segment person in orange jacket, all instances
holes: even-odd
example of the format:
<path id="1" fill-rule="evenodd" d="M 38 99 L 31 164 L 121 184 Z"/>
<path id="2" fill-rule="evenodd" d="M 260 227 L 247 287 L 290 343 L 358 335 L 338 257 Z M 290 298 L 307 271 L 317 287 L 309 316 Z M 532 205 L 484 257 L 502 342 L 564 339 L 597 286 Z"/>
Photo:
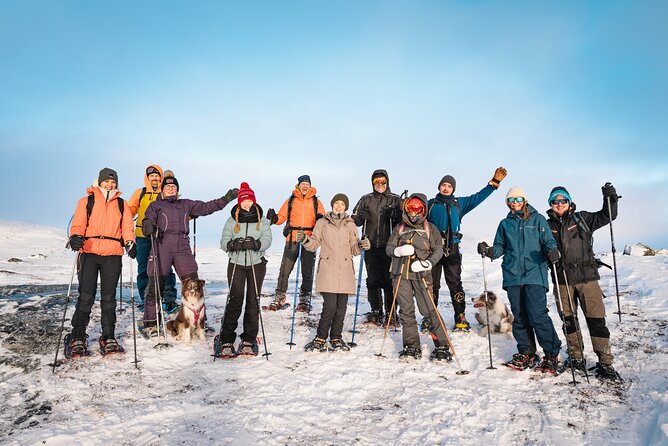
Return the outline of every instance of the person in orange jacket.
<path id="1" fill-rule="evenodd" d="M 316 196 L 317 190 L 311 184 L 311 180 L 309 175 L 300 176 L 291 196 L 285 201 L 277 214 L 273 209 L 268 209 L 266 216 L 270 223 L 280 225 L 285 223 L 283 234 L 286 238 L 286 243 L 284 248 L 274 300 L 267 308 L 273 311 L 285 308 L 288 280 L 296 262 L 302 240 L 297 238 L 304 235 L 310 236 L 317 220 L 326 213 L 323 203 Z M 306 312 L 310 311 L 310 297 L 312 290 L 316 253 L 301 249 L 301 267 L 302 281 L 300 289 L 300 302 L 296 310 Z"/>
<path id="2" fill-rule="evenodd" d="M 144 181 L 145 187 L 136 189 L 128 202 L 133 217 L 137 216 L 135 224 L 135 234 L 137 242 L 137 286 L 139 293 L 140 300 L 139 309 L 143 311 L 145 294 L 148 287 L 149 280 L 149 276 L 147 272 L 147 267 L 151 246 L 150 238 L 144 236 L 142 230 L 142 223 L 148 206 L 157 199 L 162 190 L 161 185 L 163 177 L 163 172 L 160 166 L 156 164 L 150 164 L 145 171 Z M 165 288 L 163 298 L 163 306 L 166 312 L 170 314 L 174 313 L 178 308 L 176 301 L 177 297 L 176 290 L 176 277 L 172 269 L 165 283 Z M 166 171 L 164 176 L 168 176 L 169 171 Z"/>
<path id="3" fill-rule="evenodd" d="M 116 307 L 116 288 L 119 279 L 124 249 L 131 258 L 136 257 L 136 248 L 132 214 L 127 202 L 120 197 L 121 193 L 117 188 L 118 182 L 117 172 L 109 168 L 104 168 L 99 173 L 97 181 L 87 189 L 87 196 L 79 200 L 72 221 L 68 245 L 74 251 L 79 252 L 77 263 L 78 269 L 79 295 L 72 321 L 72 332 L 65 337 L 65 357 L 70 358 L 90 355 L 88 348 L 86 330 L 96 295 L 98 273 L 100 277 L 101 324 L 102 332 L 98 342 L 102 354 L 124 352 L 122 348 L 115 339 Z"/>

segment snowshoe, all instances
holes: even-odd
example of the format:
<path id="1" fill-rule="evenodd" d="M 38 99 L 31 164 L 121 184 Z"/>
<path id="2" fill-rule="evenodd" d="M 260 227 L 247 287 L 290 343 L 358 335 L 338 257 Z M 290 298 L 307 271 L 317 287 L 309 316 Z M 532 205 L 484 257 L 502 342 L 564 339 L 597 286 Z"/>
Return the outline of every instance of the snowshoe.
<path id="1" fill-rule="evenodd" d="M 422 353 L 420 348 L 415 348 L 407 346 L 404 346 L 403 350 L 399 354 L 399 359 L 406 362 L 413 360 L 417 360 L 421 359 Z"/>
<path id="2" fill-rule="evenodd" d="M 440 347 L 436 347 L 432 352 L 430 356 L 430 360 L 434 361 L 435 360 L 439 361 L 444 360 L 449 362 L 452 361 L 453 356 L 449 349 L 445 345 Z"/>
<path id="3" fill-rule="evenodd" d="M 237 350 L 237 356 L 257 356 L 259 352 L 258 340 L 256 339 L 252 341 L 244 341 L 246 340 L 241 341 Z"/>
<path id="4" fill-rule="evenodd" d="M 536 370 L 539 370 L 544 373 L 550 373 L 555 376 L 560 374 L 564 371 L 563 364 L 559 362 L 558 356 L 551 357 L 546 355 L 543 359 L 539 367 L 536 368 Z"/>
<path id="5" fill-rule="evenodd" d="M 592 369 L 594 372 L 595 377 L 601 380 L 613 381 L 622 382 L 623 380 L 619 374 L 614 368 L 611 364 L 605 364 L 597 363 Z"/>
<path id="6" fill-rule="evenodd" d="M 106 356 L 112 354 L 121 354 L 126 352 L 121 345 L 119 345 L 115 338 L 109 338 L 105 339 L 101 338 L 99 340 L 99 351 L 102 356 Z"/>
<path id="7" fill-rule="evenodd" d="M 309 301 L 301 300 L 297 306 L 296 310 L 300 312 L 310 313 L 312 307 Z"/>
<path id="8" fill-rule="evenodd" d="M 540 363 L 540 359 L 538 355 L 534 354 L 529 354 L 515 353 L 512 359 L 502 364 L 517 371 L 522 371 L 528 369 L 533 369 L 537 367 Z"/>
<path id="9" fill-rule="evenodd" d="M 174 301 L 170 302 L 163 303 L 163 310 L 168 314 L 174 314 L 181 307 Z"/>
<path id="10" fill-rule="evenodd" d="M 159 337 L 159 333 L 158 328 L 156 321 L 150 321 L 139 320 L 137 323 L 137 329 L 140 334 L 146 339 L 150 339 Z"/>
<path id="11" fill-rule="evenodd" d="M 234 358 L 238 355 L 232 343 L 222 343 L 220 339 L 220 335 L 217 335 L 214 339 L 214 352 L 213 357 L 223 359 Z"/>
<path id="12" fill-rule="evenodd" d="M 277 311 L 282 310 L 287 308 L 291 305 L 286 302 L 286 298 L 285 294 L 281 293 L 276 293 L 276 294 L 272 303 L 266 306 L 263 306 L 262 309 L 266 311 Z"/>
<path id="13" fill-rule="evenodd" d="M 389 327 L 396 329 L 400 327 L 400 324 L 396 315 L 395 313 L 392 317 L 392 319 L 389 324 Z M 383 319 L 382 324 L 382 326 L 386 327 L 388 323 L 389 318 L 389 314 L 386 314 Z"/>
<path id="14" fill-rule="evenodd" d="M 333 339 L 331 340 L 330 341 L 330 350 L 335 351 L 349 351 L 350 347 L 341 339 Z"/>
<path id="15" fill-rule="evenodd" d="M 424 334 L 430 333 L 430 329 L 431 321 L 429 317 L 423 317 L 423 318 L 420 324 L 420 332 Z"/>
<path id="16" fill-rule="evenodd" d="M 574 370 L 582 374 L 586 374 L 586 365 L 583 359 L 573 358 L 569 357 L 564 361 L 563 365 L 564 369 L 570 369 L 572 364 Z"/>
<path id="17" fill-rule="evenodd" d="M 79 357 L 90 356 L 90 351 L 88 350 L 87 335 L 83 338 L 78 338 L 74 339 L 71 334 L 65 335 L 64 344 L 64 356 L 69 359 L 77 358 Z"/>
<path id="18" fill-rule="evenodd" d="M 310 342 L 305 345 L 304 350 L 307 352 L 311 352 L 315 351 L 322 352 L 327 352 L 328 348 L 327 347 L 326 340 L 321 339 L 316 337 L 313 341 Z"/>
<path id="19" fill-rule="evenodd" d="M 383 320 L 383 316 L 381 312 L 377 310 L 372 310 L 371 312 L 367 313 L 365 319 L 364 324 L 370 324 L 377 325 L 381 324 Z"/>
<path id="20" fill-rule="evenodd" d="M 455 325 L 453 329 L 454 332 L 469 332 L 470 330 L 470 325 L 466 319 L 465 314 L 460 314 L 457 318 Z"/>

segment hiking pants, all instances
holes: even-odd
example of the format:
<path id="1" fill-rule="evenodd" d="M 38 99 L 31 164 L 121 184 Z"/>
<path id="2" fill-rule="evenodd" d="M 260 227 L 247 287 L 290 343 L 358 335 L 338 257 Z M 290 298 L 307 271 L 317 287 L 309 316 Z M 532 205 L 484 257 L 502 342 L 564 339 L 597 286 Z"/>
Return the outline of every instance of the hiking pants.
<path id="1" fill-rule="evenodd" d="M 297 260 L 299 247 L 299 243 L 286 241 L 280 266 L 276 293 L 286 294 L 288 286 L 288 280 Z M 302 247 L 301 252 L 301 277 L 300 296 L 307 296 L 311 294 L 312 290 L 316 254 L 307 250 Z"/>
<path id="2" fill-rule="evenodd" d="M 449 290 L 454 311 L 454 317 L 455 323 L 459 322 L 460 315 L 465 314 L 466 305 L 465 296 L 461 279 L 462 267 L 462 258 L 458 244 L 454 244 L 448 256 L 444 255 L 432 269 L 432 275 L 434 291 L 434 297 L 436 305 L 438 305 L 439 293 L 441 286 L 441 276 L 444 275 L 446 284 Z"/>
<path id="3" fill-rule="evenodd" d="M 245 308 L 243 320 L 243 332 L 240 336 L 241 340 L 251 342 L 255 341 L 258 333 L 259 309 L 259 297 L 256 292 L 260 293 L 266 272 L 266 263 L 264 262 L 251 266 L 236 265 L 230 261 L 227 270 L 228 284 L 230 285 L 227 305 L 224 312 L 224 317 L 221 323 L 221 343 L 234 343 L 236 336 L 236 331 L 244 302 L 244 288 L 245 290 Z"/>
<path id="4" fill-rule="evenodd" d="M 139 292 L 139 296 L 142 303 L 144 302 L 145 296 L 149 281 L 149 276 L 147 272 L 147 266 L 151 248 L 151 239 L 148 237 L 136 237 L 137 254 L 136 258 L 137 264 L 137 287 Z M 163 301 L 166 302 L 176 302 L 176 276 L 173 271 L 170 271 L 169 276 L 165 284 L 164 296 Z"/>
<path id="5" fill-rule="evenodd" d="M 393 295 L 393 289 L 389 271 L 391 263 L 391 258 L 385 253 L 385 246 L 372 248 L 364 253 L 364 257 L 367 276 L 366 282 L 369 302 L 372 311 L 378 311 L 382 313 L 384 308 L 385 315 L 389 313 L 392 305 Z M 383 293 L 384 295 L 384 305 L 383 302 Z"/>
<path id="6" fill-rule="evenodd" d="M 512 332 L 517 344 L 518 353 L 531 354 L 535 353 L 536 345 L 533 338 L 534 333 L 546 356 L 555 356 L 559 354 L 561 348 L 561 344 L 548 313 L 546 291 L 545 286 L 533 285 L 527 285 L 509 286 L 505 288 L 510 302 L 514 320 L 512 326 Z"/>
<path id="7" fill-rule="evenodd" d="M 417 303 L 418 310 L 421 314 L 430 318 L 430 325 L 429 329 L 436 347 L 447 345 L 447 340 L 440 316 L 435 308 L 434 303 L 430 294 L 432 290 L 431 277 L 430 273 L 426 273 L 419 279 L 408 279 L 398 276 L 394 278 L 394 287 L 398 286 L 397 295 L 404 347 L 420 348 L 420 339 L 415 314 L 415 303 Z"/>
<path id="8" fill-rule="evenodd" d="M 338 339 L 342 339 L 342 331 L 347 307 L 348 295 L 339 293 L 321 293 L 323 297 L 323 308 L 317 328 L 317 337 L 326 340 L 329 334 L 330 340 Z"/>

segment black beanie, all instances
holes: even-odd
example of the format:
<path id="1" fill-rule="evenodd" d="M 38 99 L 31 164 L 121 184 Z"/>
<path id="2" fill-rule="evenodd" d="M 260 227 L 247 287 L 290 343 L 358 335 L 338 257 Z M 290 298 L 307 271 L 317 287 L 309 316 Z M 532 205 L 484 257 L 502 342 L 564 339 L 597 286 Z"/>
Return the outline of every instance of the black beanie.
<path id="1" fill-rule="evenodd" d="M 455 178 L 450 175 L 445 175 L 440 181 L 438 185 L 439 190 L 440 188 L 440 186 L 444 183 L 448 183 L 452 185 L 453 187 L 453 193 L 456 189 L 456 182 Z"/>
<path id="2" fill-rule="evenodd" d="M 333 209 L 333 204 L 337 201 L 343 201 L 345 205 L 345 210 L 347 211 L 349 207 L 349 200 L 347 196 L 345 194 L 341 193 L 337 193 L 332 199 L 330 205 L 331 203 L 331 205 Z"/>
<path id="3" fill-rule="evenodd" d="M 98 185 L 107 180 L 112 180 L 116 182 L 118 188 L 118 179 L 117 172 L 112 169 L 108 168 L 104 168 L 99 172 L 98 179 Z"/>
<path id="4" fill-rule="evenodd" d="M 176 186 L 178 192 L 179 189 L 179 184 L 177 180 L 174 176 L 168 176 L 163 179 L 161 188 L 164 190 L 165 186 L 171 184 L 177 185 Z"/>

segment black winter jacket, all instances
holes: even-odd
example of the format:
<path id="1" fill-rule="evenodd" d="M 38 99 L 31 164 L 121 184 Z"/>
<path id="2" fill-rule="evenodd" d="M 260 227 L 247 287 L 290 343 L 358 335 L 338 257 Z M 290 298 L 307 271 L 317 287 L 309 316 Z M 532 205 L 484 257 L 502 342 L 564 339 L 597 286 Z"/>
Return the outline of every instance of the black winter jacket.
<path id="1" fill-rule="evenodd" d="M 374 190 L 373 192 L 362 196 L 354 208 L 352 214 L 352 218 L 357 226 L 363 226 L 366 221 L 365 234 L 369 239 L 373 248 L 381 247 L 385 247 L 394 227 L 401 222 L 401 198 L 390 191 L 389 182 L 389 178 L 386 171 L 382 170 L 378 170 L 373 173 L 382 173 L 388 180 L 388 185 L 386 191 L 381 194 Z M 360 209 L 366 209 L 372 217 L 366 220 L 357 215 Z"/>
<path id="2" fill-rule="evenodd" d="M 592 245 L 593 232 L 609 223 L 610 219 L 608 212 L 607 202 L 605 200 L 601 211 L 595 212 L 579 211 L 577 213 L 589 229 L 589 233 L 579 226 L 573 214 L 577 212 L 575 202 L 562 217 L 558 217 L 551 209 L 547 211 L 549 225 L 562 256 L 561 261 L 557 263 L 558 278 L 560 284 L 565 284 L 563 274 L 564 269 L 570 286 L 600 279 L 594 256 Z M 611 202 L 612 219 L 617 218 L 617 202 Z"/>

